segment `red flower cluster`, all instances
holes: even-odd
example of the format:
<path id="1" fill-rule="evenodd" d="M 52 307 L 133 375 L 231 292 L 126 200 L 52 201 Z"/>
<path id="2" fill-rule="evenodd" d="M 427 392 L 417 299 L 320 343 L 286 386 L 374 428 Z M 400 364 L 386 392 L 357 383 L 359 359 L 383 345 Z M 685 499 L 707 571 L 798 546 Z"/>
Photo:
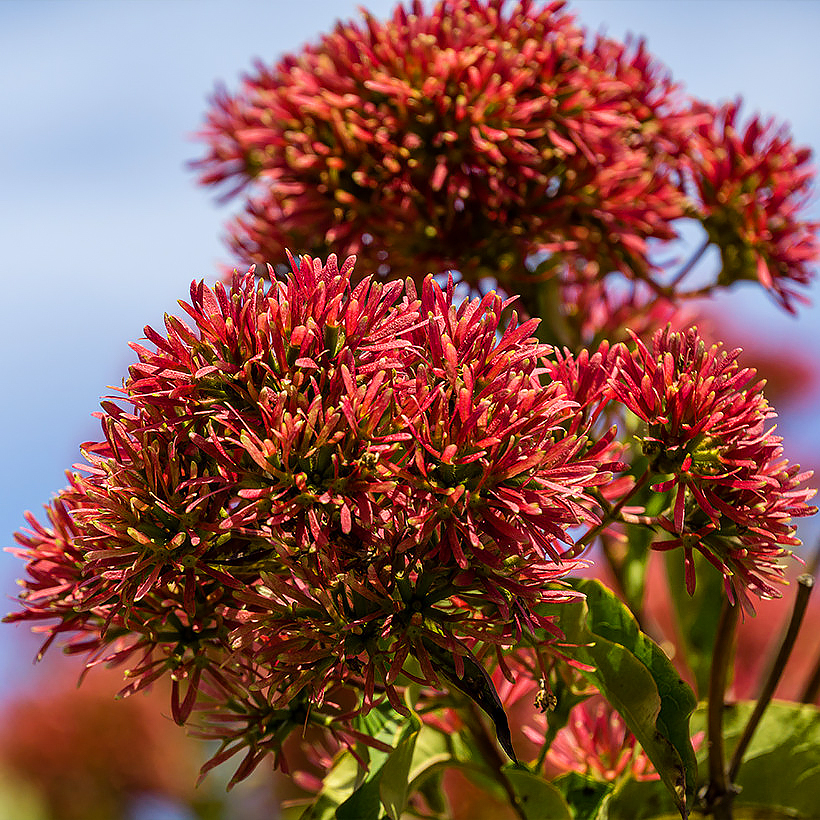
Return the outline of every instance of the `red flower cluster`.
<path id="1" fill-rule="evenodd" d="M 699 115 L 679 100 L 674 86 L 641 45 L 633 48 L 599 36 L 591 45 L 559 1 L 542 6 L 523 0 L 507 8 L 506 0 L 442 0 L 428 13 L 417 0 L 410 9 L 400 6 L 384 24 L 366 15 L 364 23 L 340 23 L 334 32 L 270 68 L 260 64 L 235 96 L 218 91 L 202 135 L 210 150 L 196 164 L 203 184 L 235 183 L 227 196 L 250 190 L 243 214 L 231 227 L 231 244 L 243 260 L 256 263 L 279 258 L 293 245 L 321 255 L 333 250 L 358 254 L 370 273 L 400 277 L 456 269 L 472 284 L 489 275 L 511 292 L 519 292 L 513 278 L 525 276 L 524 258 L 539 249 L 599 262 L 603 274 L 620 269 L 632 277 L 649 274 L 646 240 L 674 238 L 671 222 L 687 213 L 675 159 Z"/>
<path id="2" fill-rule="evenodd" d="M 728 352 L 717 344 L 708 349 L 695 329 L 675 333 L 668 329 L 656 332 L 650 349 L 636 338 L 634 353 L 620 345 L 616 373 L 610 380 L 611 394 L 646 424 L 641 446 L 652 474 L 666 476 L 652 488 L 657 492 L 669 492 L 672 517 L 662 516 L 659 524 L 676 537 L 654 546 L 663 550 L 682 545 L 686 559 L 688 589 L 693 592 L 695 580 L 692 550 L 697 549 L 724 574 L 727 594 L 751 609 L 747 589 L 763 597 L 780 596 L 771 583 L 782 581 L 783 568 L 777 559 L 787 553 L 784 547 L 799 545 L 792 518 L 816 512 L 806 503 L 815 492 L 801 485 L 811 474 L 789 465 L 782 452 L 781 439 L 767 425 L 775 415 L 762 394 L 763 383 L 755 382 L 755 370 L 740 368 L 736 362 L 739 351 Z"/>
<path id="3" fill-rule="evenodd" d="M 456 306 L 452 282 L 445 293 L 429 276 L 419 294 L 411 283 L 351 285 L 352 258 L 339 269 L 331 255 L 326 266 L 303 256 L 287 279 L 265 286 L 251 275 L 235 276 L 231 289 L 193 284 L 187 311 L 197 327 L 167 316 L 166 335 L 144 330 L 155 349 L 134 345 L 139 358 L 122 390 L 133 411 L 109 401 L 103 403 L 104 442 L 86 445 L 87 476 L 76 475 L 49 511 L 52 526 L 19 537 L 30 570 L 14 620 L 46 620 L 50 638 L 67 633 L 75 651 L 89 650 L 92 662 L 130 663 L 131 692 L 166 674 L 173 678 L 172 713 L 180 724 L 195 707 L 216 706 L 226 739 L 250 748 L 239 775 L 244 777 L 268 750 L 278 753 L 289 730 L 307 723 L 329 728 L 341 741 L 359 736 L 349 719 L 385 695 L 396 710 L 405 710 L 396 686 L 409 675 L 434 686 L 464 675 L 465 664 L 534 632 L 555 631 L 550 620 L 536 615 L 536 603 L 569 597 L 549 586 L 573 568 L 558 559 L 570 528 L 596 522 L 589 490 L 611 479 L 606 450 L 569 425 L 576 408 L 560 384 L 549 384 L 538 359 L 549 349 L 529 337 L 537 321 L 499 326 L 506 304 L 495 293 Z"/>
<path id="4" fill-rule="evenodd" d="M 786 128 L 754 116 L 743 128 L 738 122 L 739 103 L 731 103 L 716 109 L 702 103 L 697 108 L 707 115 L 696 128 L 688 161 L 695 189 L 695 207 L 710 239 L 720 249 L 723 265 L 717 284 L 727 285 L 739 280 L 757 280 L 770 291 L 787 310 L 793 313 L 792 300 L 805 301 L 805 297 L 793 290 L 792 283 L 805 286 L 810 283 L 820 251 L 817 235 L 818 223 L 804 220 L 800 215 L 810 199 L 813 176 L 809 149 L 795 147 Z"/>

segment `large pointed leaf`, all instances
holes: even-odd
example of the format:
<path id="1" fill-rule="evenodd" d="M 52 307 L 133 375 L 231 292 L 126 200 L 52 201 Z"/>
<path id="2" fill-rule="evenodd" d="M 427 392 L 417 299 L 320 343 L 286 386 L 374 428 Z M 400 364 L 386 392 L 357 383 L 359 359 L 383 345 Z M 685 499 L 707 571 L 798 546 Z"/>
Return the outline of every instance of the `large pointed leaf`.
<path id="1" fill-rule="evenodd" d="M 381 742 L 394 746 L 392 750 L 384 751 L 361 744 L 356 753 L 369 765 L 363 770 L 350 751 L 343 751 L 326 777 L 314 803 L 304 811 L 300 820 L 378 820 L 383 816 L 383 796 L 389 801 L 384 806 L 391 820 L 397 820 L 405 805 L 395 808 L 406 799 L 406 789 L 412 757 L 412 747 L 421 725 L 419 718 L 412 712 L 406 717 L 400 715 L 387 704 L 382 704 L 355 719 L 354 724 L 358 730 Z M 386 772 L 388 777 L 386 786 L 382 782 Z M 412 738 L 409 751 L 406 743 Z M 401 791 L 402 779 L 405 791 Z"/>
<path id="2" fill-rule="evenodd" d="M 379 793 L 379 772 L 370 777 L 360 786 L 336 809 L 335 816 L 336 820 L 378 820 L 382 815 L 382 808 Z"/>
<path id="3" fill-rule="evenodd" d="M 583 673 L 604 695 L 621 716 L 635 735 L 672 795 L 682 816 L 686 816 L 695 790 L 697 765 L 689 734 L 689 719 L 696 703 L 693 691 L 678 675 L 663 651 L 639 629 L 635 620 L 625 605 L 598 581 L 575 579 L 571 585 L 586 596 L 586 600 L 553 606 L 547 610 L 556 616 L 570 646 L 566 648 L 567 654 L 593 669 Z"/>
<path id="4" fill-rule="evenodd" d="M 380 800 L 390 820 L 399 820 L 404 810 L 407 801 L 411 767 L 413 762 L 414 752 L 421 728 L 421 723 L 415 714 L 411 712 L 411 722 L 404 730 L 393 752 L 390 753 L 382 768 L 379 783 L 379 794 Z"/>

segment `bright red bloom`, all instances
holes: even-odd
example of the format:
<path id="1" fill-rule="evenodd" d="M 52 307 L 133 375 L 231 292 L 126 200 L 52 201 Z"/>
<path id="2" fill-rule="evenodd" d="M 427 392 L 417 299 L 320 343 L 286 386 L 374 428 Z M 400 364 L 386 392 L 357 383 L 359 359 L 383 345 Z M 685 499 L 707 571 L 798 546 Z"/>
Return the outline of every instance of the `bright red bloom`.
<path id="1" fill-rule="evenodd" d="M 489 275 L 516 293 L 515 278 L 525 276 L 524 259 L 538 249 L 598 261 L 604 273 L 617 269 L 638 277 L 649 274 L 646 239 L 674 237 L 670 222 L 686 214 L 675 159 L 694 120 L 668 78 L 640 44 L 632 48 L 600 36 L 591 43 L 558 1 L 540 7 L 529 0 L 442 0 L 428 13 L 419 2 L 399 7 L 386 23 L 366 15 L 364 23 L 340 23 L 333 33 L 271 67 L 259 64 L 235 96 L 219 90 L 201 136 L 210 149 L 196 164 L 204 184 L 234 183 L 227 196 L 248 190 L 243 213 L 231 227 L 231 245 L 246 262 L 277 260 L 294 245 L 323 256 L 330 250 L 358 254 L 365 271 L 395 278 L 456 269 L 472 284 Z"/>
<path id="2" fill-rule="evenodd" d="M 285 736 L 308 721 L 331 732 L 338 743 L 359 738 L 351 718 L 383 697 L 403 711 L 396 680 L 420 668 L 422 681 L 441 687 L 494 647 L 514 645 L 525 633 L 547 638 L 556 628 L 534 610 L 538 602 L 572 597 L 549 587 L 574 567 L 557 560 L 570 528 L 596 523 L 590 491 L 612 476 L 599 448 L 570 423 L 577 408 L 559 384 L 542 386 L 544 346 L 529 337 L 537 322 L 499 326 L 507 304 L 494 294 L 455 306 L 452 282 L 446 293 L 429 277 L 418 296 L 413 285 L 352 283 L 353 259 L 339 267 L 302 257 L 286 280 L 264 285 L 251 275 L 235 276 L 230 290 L 194 283 L 186 310 L 197 327 L 167 316 L 165 336 L 145 328 L 154 349 L 133 345 L 139 357 L 121 391 L 133 412 L 107 400 L 100 415 L 106 440 L 85 446 L 88 476 L 75 475 L 50 512 L 54 527 L 19 537 L 30 569 L 15 620 L 51 620 L 50 635 L 73 634 L 74 651 L 89 650 L 92 662 L 129 663 L 132 692 L 167 674 L 173 678 L 171 714 L 183 724 L 194 709 L 217 708 L 224 726 L 225 755 L 249 748 L 238 775 L 245 776 L 268 750 L 278 754 Z M 358 697 L 337 703 L 341 684 Z"/>
<path id="3" fill-rule="evenodd" d="M 772 120 L 762 121 L 756 116 L 742 127 L 739 122 L 739 103 L 728 103 L 717 109 L 701 103 L 697 109 L 710 115 L 695 129 L 688 161 L 695 185 L 695 205 L 709 238 L 721 251 L 722 268 L 717 284 L 727 285 L 740 280 L 758 280 L 791 313 L 793 300 L 807 301 L 793 288 L 794 284 L 805 286 L 812 280 L 820 252 L 817 230 L 820 223 L 804 220 L 802 213 L 810 198 L 813 175 L 810 149 L 794 147 L 789 131 Z"/>
<path id="4" fill-rule="evenodd" d="M 651 350 L 636 338 L 634 353 L 620 346 L 618 372 L 609 382 L 613 395 L 645 423 L 641 446 L 653 474 L 662 478 L 652 489 L 670 493 L 671 517 L 662 516 L 659 523 L 676 538 L 654 545 L 661 550 L 683 545 L 687 566 L 687 585 L 692 592 L 695 583 L 692 549 L 699 549 L 724 575 L 728 595 L 751 609 L 747 589 L 763 597 L 780 595 L 772 584 L 782 580 L 783 567 L 777 559 L 788 552 L 783 548 L 799 545 L 792 518 L 816 512 L 806 503 L 815 493 L 801 484 L 811 475 L 789 465 L 782 452 L 781 439 L 767 425 L 776 415 L 765 399 L 753 369 L 741 369 L 736 362 L 739 351 L 728 352 L 718 345 L 707 348 L 695 329 L 673 333 L 669 328 L 654 335 Z"/>

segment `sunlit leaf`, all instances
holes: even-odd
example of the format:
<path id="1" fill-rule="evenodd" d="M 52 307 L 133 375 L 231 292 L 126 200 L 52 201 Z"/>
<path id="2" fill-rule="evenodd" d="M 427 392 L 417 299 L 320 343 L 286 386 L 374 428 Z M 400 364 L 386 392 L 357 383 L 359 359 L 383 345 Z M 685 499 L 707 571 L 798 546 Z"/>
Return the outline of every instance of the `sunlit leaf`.
<path id="1" fill-rule="evenodd" d="M 647 754 L 672 795 L 681 814 L 685 816 L 694 794 L 697 766 L 689 732 L 689 718 L 696 704 L 693 691 L 679 676 L 661 648 L 640 631 L 628 608 L 598 581 L 577 579 L 570 582 L 575 589 L 585 594 L 586 600 L 552 607 L 549 611 L 556 616 L 570 646 L 566 650 L 569 655 L 593 669 L 583 673 L 604 695 L 625 721 Z"/>
<path id="2" fill-rule="evenodd" d="M 813 705 L 774 701 L 767 708 L 747 750 L 738 774 L 737 784 L 742 790 L 733 803 L 739 808 L 746 806 L 781 810 L 792 813 L 787 816 L 809 819 L 820 815 L 820 711 Z M 726 706 L 723 713 L 723 733 L 728 755 L 730 756 L 754 707 L 754 702 L 742 702 Z M 696 713 L 693 722 L 697 729 L 705 725 L 705 707 L 700 707 Z M 705 758 L 706 753 L 705 745 L 698 756 Z"/>

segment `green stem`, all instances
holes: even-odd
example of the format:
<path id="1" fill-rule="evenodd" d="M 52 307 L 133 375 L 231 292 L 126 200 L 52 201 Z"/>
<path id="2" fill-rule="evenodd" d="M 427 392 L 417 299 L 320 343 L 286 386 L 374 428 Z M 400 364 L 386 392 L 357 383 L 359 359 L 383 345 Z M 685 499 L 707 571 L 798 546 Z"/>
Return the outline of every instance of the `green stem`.
<path id="1" fill-rule="evenodd" d="M 544 741 L 542 745 L 537 759 L 533 767 L 539 775 L 543 776 L 543 769 L 546 759 L 548 753 L 553 741 L 562 727 L 554 726 L 549 724 L 545 733 Z"/>
<path id="2" fill-rule="evenodd" d="M 556 273 L 543 280 L 536 280 L 529 273 L 516 282 L 514 291 L 519 297 L 521 305 L 529 316 L 541 319 L 535 333 L 539 341 L 560 349 L 565 347 L 574 351 L 581 343 L 562 310 L 563 300 L 560 293 L 561 286 L 560 275 Z"/>
<path id="3" fill-rule="evenodd" d="M 730 783 L 735 780 L 745 753 L 761 719 L 773 696 L 795 643 L 808 603 L 815 580 L 811 575 L 805 574 L 797 578 L 798 590 L 790 622 L 779 652 L 767 678 L 757 702 L 734 751 L 728 772 Z"/>
<path id="4" fill-rule="evenodd" d="M 628 593 L 628 587 L 626 574 L 624 570 L 624 562 L 617 559 L 607 539 L 602 537 L 601 546 L 603 554 L 611 570 L 621 598 L 626 603 L 636 620 L 641 631 L 648 634 L 646 620 L 642 601 L 633 599 Z M 656 635 L 650 635 L 654 640 Z"/>
<path id="5" fill-rule="evenodd" d="M 650 477 L 650 471 L 646 470 L 633 486 L 630 491 L 603 515 L 601 522 L 590 530 L 570 548 L 563 557 L 574 558 L 582 553 L 584 548 L 589 544 L 607 527 L 616 521 L 622 509 L 631 498 L 643 487 Z"/>
<path id="6" fill-rule="evenodd" d="M 733 795 L 726 775 L 723 738 L 723 719 L 724 697 L 733 643 L 738 617 L 738 606 L 730 604 L 727 598 L 724 598 L 718 624 L 708 690 L 707 736 L 708 750 L 709 781 L 705 794 L 706 809 L 712 812 L 716 820 L 732 820 L 731 802 Z"/>

